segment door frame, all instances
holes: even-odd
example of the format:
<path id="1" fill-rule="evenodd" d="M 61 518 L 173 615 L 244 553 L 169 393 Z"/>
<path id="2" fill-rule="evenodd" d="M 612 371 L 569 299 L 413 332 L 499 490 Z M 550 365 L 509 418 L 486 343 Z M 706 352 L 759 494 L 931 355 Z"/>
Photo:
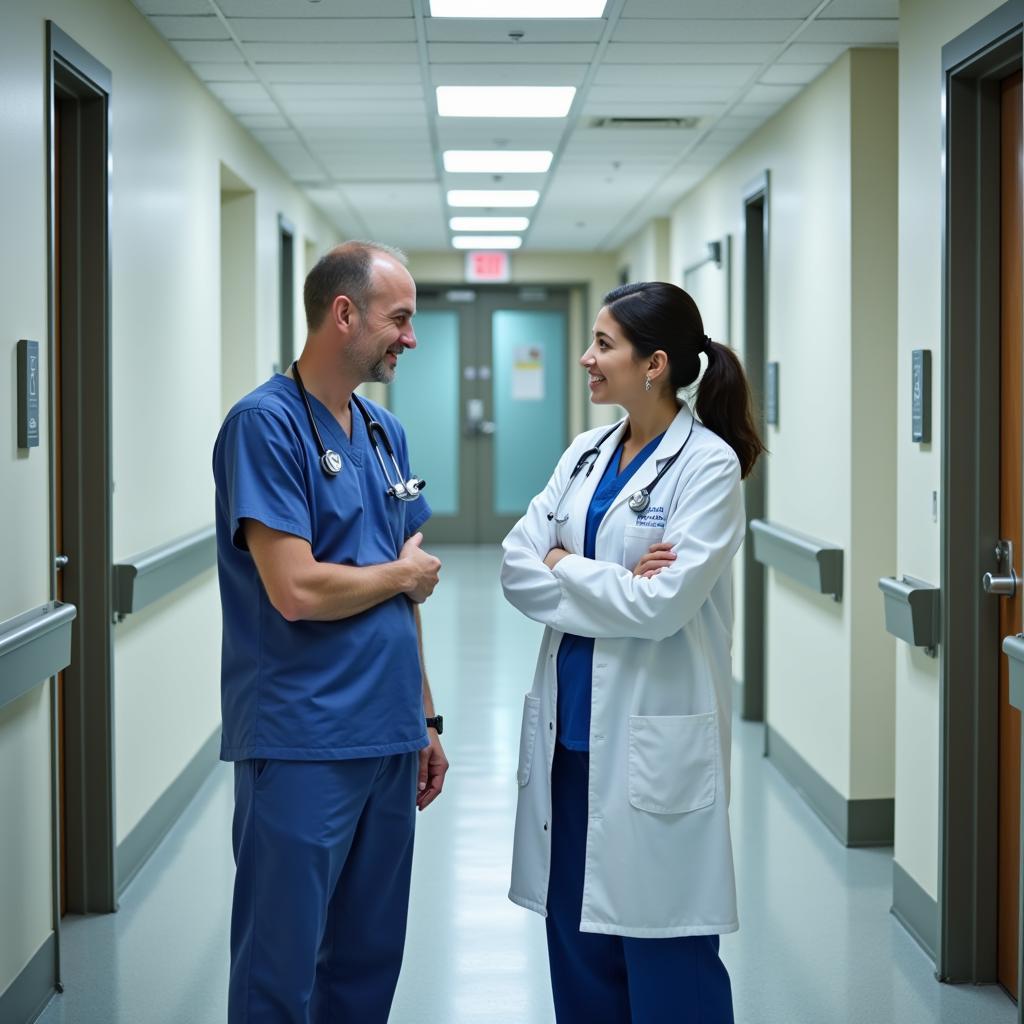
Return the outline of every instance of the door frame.
<path id="1" fill-rule="evenodd" d="M 993 982 L 997 977 L 998 665 L 998 645 L 998 602 L 981 592 L 981 575 L 997 568 L 993 553 L 999 534 L 999 397 L 1000 80 L 1021 67 L 1024 0 L 1011 0 L 942 48 L 942 78 L 945 118 L 943 133 L 942 455 L 940 708 L 939 917 L 937 977 L 950 982 Z"/>
<path id="2" fill-rule="evenodd" d="M 765 433 L 763 406 L 764 381 L 768 334 L 770 173 L 766 170 L 746 186 L 743 195 L 744 227 L 744 366 L 748 382 L 757 405 L 762 438 Z M 765 645 L 766 573 L 764 565 L 755 559 L 752 541 L 748 537 L 744 546 L 743 573 L 744 640 L 740 715 L 744 721 L 765 721 Z M 759 459 L 753 472 L 744 483 L 744 497 L 747 520 L 765 517 L 767 489 L 767 459 Z M 750 245 L 752 228 L 759 228 L 761 244 L 757 247 Z M 759 295 L 752 292 L 751 283 L 758 281 Z"/>
<path id="3" fill-rule="evenodd" d="M 117 908 L 114 773 L 112 549 L 112 511 L 110 179 L 110 126 L 111 72 L 51 22 L 47 21 L 48 256 L 48 336 L 50 459 L 50 524 L 52 557 L 67 553 L 71 560 L 64 572 L 64 598 L 78 607 L 72 646 L 72 661 L 64 673 L 67 834 L 67 907 L 69 912 L 110 912 Z M 56 190 L 63 180 L 53 156 L 57 101 L 74 103 L 73 138 L 62 137 L 62 165 L 75 171 L 76 217 L 62 216 L 60 250 L 66 267 L 77 251 L 77 274 L 62 278 L 62 389 L 64 414 L 63 474 L 75 487 L 62 487 L 64 551 L 57 551 L 57 509 L 55 329 L 57 306 Z M 51 695 L 54 846 L 54 914 L 58 948 L 61 904 L 59 782 L 64 766 L 60 760 L 56 686 Z M 57 596 L 57 569 L 51 559 L 51 595 Z"/>

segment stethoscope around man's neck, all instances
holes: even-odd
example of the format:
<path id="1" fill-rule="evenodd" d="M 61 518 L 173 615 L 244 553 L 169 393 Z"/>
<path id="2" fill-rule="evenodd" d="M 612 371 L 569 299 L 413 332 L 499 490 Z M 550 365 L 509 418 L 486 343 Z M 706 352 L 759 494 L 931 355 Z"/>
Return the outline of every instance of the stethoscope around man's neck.
<path id="1" fill-rule="evenodd" d="M 387 494 L 401 501 L 412 501 L 417 499 L 427 482 L 414 476 L 403 482 L 403 474 L 386 431 L 382 425 L 371 417 L 359 397 L 353 393 L 351 398 L 364 419 L 368 436 L 385 479 L 388 485 Z M 320 454 L 320 464 L 326 476 L 335 477 L 341 472 L 343 464 L 340 454 L 325 446 L 316 423 L 305 387 L 296 362 L 292 363 L 291 370 L 304 404 L 309 422 Z M 384 461 L 380 448 L 382 443 L 397 476 L 393 479 Z"/>
<path id="2" fill-rule="evenodd" d="M 562 490 L 554 510 L 547 513 L 547 519 L 561 525 L 568 521 L 569 515 L 562 507 L 574 481 L 585 466 L 587 468 L 585 478 L 589 477 L 599 457 L 601 448 L 605 441 L 623 425 L 621 420 L 600 437 L 596 445 L 588 449 L 581 455 Z M 640 516 L 649 508 L 651 501 L 651 494 L 657 485 L 682 454 L 693 432 L 694 420 L 691 413 L 691 422 L 687 435 L 679 449 L 667 459 L 651 483 L 631 494 L 628 501 L 630 511 Z"/>

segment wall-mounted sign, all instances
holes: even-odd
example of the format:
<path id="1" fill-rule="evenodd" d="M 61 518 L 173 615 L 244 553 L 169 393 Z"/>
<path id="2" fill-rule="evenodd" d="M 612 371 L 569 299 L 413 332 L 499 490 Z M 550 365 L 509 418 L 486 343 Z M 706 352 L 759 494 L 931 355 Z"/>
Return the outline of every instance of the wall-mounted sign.
<path id="1" fill-rule="evenodd" d="M 918 443 L 931 443 L 931 350 L 912 350 L 912 441 Z"/>
<path id="2" fill-rule="evenodd" d="M 507 251 L 468 251 L 466 255 L 465 272 L 465 278 L 467 282 L 474 283 L 486 282 L 497 283 L 508 282 L 510 278 L 510 257 Z"/>
<path id="3" fill-rule="evenodd" d="M 39 446 L 39 404 L 40 382 L 38 341 L 22 340 L 17 343 L 17 373 L 18 447 L 24 449 Z"/>

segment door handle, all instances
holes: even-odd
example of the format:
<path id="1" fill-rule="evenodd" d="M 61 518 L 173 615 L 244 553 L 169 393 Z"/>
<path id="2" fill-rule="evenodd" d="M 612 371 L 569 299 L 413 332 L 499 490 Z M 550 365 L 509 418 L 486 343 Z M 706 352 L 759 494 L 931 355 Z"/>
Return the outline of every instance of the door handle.
<path id="1" fill-rule="evenodd" d="M 63 570 L 69 563 L 69 556 L 62 554 L 55 556 L 54 563 L 56 570 Z"/>
<path id="2" fill-rule="evenodd" d="M 1015 597 L 1018 579 L 1013 563 L 1013 542 L 1008 540 L 999 540 L 995 550 L 999 570 L 1003 571 L 1004 575 L 997 575 L 990 572 L 984 574 L 982 581 L 982 586 L 985 593 L 997 596 Z"/>
<path id="3" fill-rule="evenodd" d="M 466 410 L 465 432 L 468 437 L 490 436 L 495 434 L 495 422 L 484 419 L 484 403 L 481 398 L 467 399 Z"/>

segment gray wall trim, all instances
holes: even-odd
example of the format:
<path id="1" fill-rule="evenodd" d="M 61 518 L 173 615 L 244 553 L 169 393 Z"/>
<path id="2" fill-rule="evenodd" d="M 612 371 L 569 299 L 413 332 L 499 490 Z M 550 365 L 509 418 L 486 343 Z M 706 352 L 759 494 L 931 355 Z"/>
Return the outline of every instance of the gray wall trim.
<path id="1" fill-rule="evenodd" d="M 120 617 L 136 612 L 163 597 L 216 564 L 216 527 L 210 526 L 130 558 L 113 566 L 114 609 Z"/>
<path id="2" fill-rule="evenodd" d="M 204 743 L 200 749 L 134 828 L 117 846 L 116 861 L 117 891 L 119 897 L 190 803 L 219 760 L 220 727 Z"/>
<path id="3" fill-rule="evenodd" d="M 56 991 L 57 959 L 57 946 L 56 935 L 51 933 L 22 970 L 0 995 L 0 1020 L 12 1024 L 27 1024 L 38 1017 Z"/>
<path id="4" fill-rule="evenodd" d="M 942 594 L 940 614 L 940 766 L 937 976 L 943 981 L 985 983 L 997 978 L 998 854 L 998 603 L 980 592 L 983 573 L 996 568 L 995 545 L 999 537 L 999 446 L 1000 80 L 1020 67 L 1024 2 L 1012 0 L 943 47 L 940 84 L 944 101 L 943 149 L 942 424 L 940 579 Z"/>
<path id="5" fill-rule="evenodd" d="M 749 525 L 754 547 L 754 557 L 763 564 L 777 569 L 817 593 L 832 595 L 836 601 L 841 600 L 843 581 L 843 549 L 828 542 L 817 539 L 780 525 L 759 519 L 752 519 Z"/>
<path id="6" fill-rule="evenodd" d="M 71 661 L 72 622 L 76 616 L 75 605 L 56 602 L 51 602 L 0 623 L 0 708 L 19 698 L 65 668 Z"/>
<path id="7" fill-rule="evenodd" d="M 109 69 L 97 60 L 51 21 L 48 25 L 51 51 L 53 55 L 67 64 L 71 70 L 94 86 L 100 91 L 109 95 L 112 90 L 112 75 Z"/>
<path id="8" fill-rule="evenodd" d="M 875 846 L 891 846 L 893 842 L 894 800 L 889 798 L 850 800 L 844 797 L 827 782 L 776 730 L 766 726 L 766 754 L 780 772 L 801 795 L 813 810 L 844 845 L 850 847 Z"/>
<path id="9" fill-rule="evenodd" d="M 894 860 L 893 865 L 893 901 L 891 912 L 922 948 L 934 963 L 936 955 L 939 921 L 938 903 L 928 895 L 922 887 Z"/>

